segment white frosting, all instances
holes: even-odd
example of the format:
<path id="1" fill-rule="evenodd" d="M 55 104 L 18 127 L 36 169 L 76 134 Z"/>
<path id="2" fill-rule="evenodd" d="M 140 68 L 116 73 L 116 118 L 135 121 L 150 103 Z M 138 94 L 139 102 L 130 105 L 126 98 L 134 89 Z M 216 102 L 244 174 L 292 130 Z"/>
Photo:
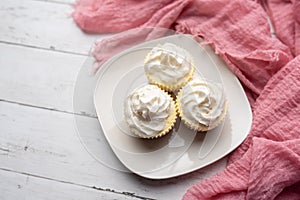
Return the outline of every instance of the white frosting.
<path id="1" fill-rule="evenodd" d="M 147 136 L 151 136 L 157 134 L 165 128 L 166 124 L 166 119 L 168 118 L 171 105 L 171 97 L 169 96 L 159 88 L 153 85 L 146 85 L 135 90 L 128 96 L 125 105 L 125 119 L 130 128 L 138 132 Z"/>
<path id="2" fill-rule="evenodd" d="M 192 69 L 192 58 L 189 53 L 185 50 L 171 43 L 165 43 L 165 44 L 154 47 L 151 51 L 147 57 L 145 61 L 145 72 L 152 77 L 156 81 L 163 84 L 168 85 L 175 85 L 186 81 L 186 77 Z"/>
<path id="3" fill-rule="evenodd" d="M 223 92 L 221 84 L 213 83 L 205 80 L 199 79 L 194 79 L 182 88 L 181 94 L 179 98 L 183 115 L 185 120 L 190 122 L 196 124 L 200 123 L 206 126 L 213 126 L 218 120 L 220 116 L 223 112 L 225 101 L 224 92 Z"/>

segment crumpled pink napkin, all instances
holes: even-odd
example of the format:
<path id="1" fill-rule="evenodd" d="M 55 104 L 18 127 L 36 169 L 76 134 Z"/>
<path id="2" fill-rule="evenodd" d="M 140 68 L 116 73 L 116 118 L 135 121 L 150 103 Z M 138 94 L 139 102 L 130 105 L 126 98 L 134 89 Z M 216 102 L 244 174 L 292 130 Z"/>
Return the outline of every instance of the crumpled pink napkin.
<path id="1" fill-rule="evenodd" d="M 300 79 L 300 57 L 292 58 L 300 53 L 300 0 L 259 0 L 255 1 L 247 0 L 165 0 L 159 1 L 113 0 L 109 1 L 101 0 L 79 0 L 75 6 L 73 17 L 77 24 L 85 31 L 101 33 L 110 32 L 117 32 L 138 27 L 157 27 L 170 28 L 182 33 L 189 33 L 197 37 L 201 37 L 214 48 L 215 52 L 223 58 L 227 65 L 243 84 L 253 111 L 253 123 L 251 131 L 246 140 L 231 154 L 227 168 L 222 172 L 201 182 L 188 190 L 182 199 L 300 199 L 300 147 Z M 97 60 L 102 63 L 117 51 L 118 47 L 129 41 L 146 39 L 150 33 L 146 31 L 124 36 L 98 42 L 94 53 Z M 274 25 L 277 38 L 272 37 L 267 19 L 269 15 Z M 111 41 L 115 45 L 109 47 Z"/>
<path id="2" fill-rule="evenodd" d="M 185 200 L 204 199 L 282 199 L 290 200 L 293 199 L 300 199 L 300 56 L 298 56 L 284 67 L 270 79 L 254 105 L 252 130 L 246 140 L 235 151 L 230 158 L 230 163 L 225 170 L 212 177 L 201 182 L 188 190 L 183 199 Z"/>
<path id="3" fill-rule="evenodd" d="M 288 46 L 290 47 L 291 52 L 295 55 L 299 55 L 300 53 L 300 1 L 298 0 L 259 0 L 263 5 L 271 19 L 276 31 L 276 36 Z"/>

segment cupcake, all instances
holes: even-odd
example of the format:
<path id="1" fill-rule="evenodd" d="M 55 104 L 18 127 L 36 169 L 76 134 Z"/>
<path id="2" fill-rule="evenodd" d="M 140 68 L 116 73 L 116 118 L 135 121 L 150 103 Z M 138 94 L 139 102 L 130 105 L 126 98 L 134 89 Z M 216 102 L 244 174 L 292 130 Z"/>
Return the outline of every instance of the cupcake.
<path id="1" fill-rule="evenodd" d="M 171 43 L 164 43 L 166 44 L 156 46 L 149 52 L 145 59 L 144 63 L 144 67 L 145 73 L 150 83 L 158 86 L 166 91 L 174 91 L 179 89 L 184 86 L 187 82 L 191 80 L 194 74 L 195 70 L 195 66 L 194 66 L 192 57 L 186 50 Z"/>
<path id="2" fill-rule="evenodd" d="M 136 89 L 131 93 L 130 93 L 125 102 L 124 108 L 124 112 L 125 120 L 131 132 L 136 135 L 142 138 L 157 138 L 162 136 L 166 134 L 171 130 L 175 123 L 176 119 L 176 109 L 174 100 L 172 99 L 170 95 L 155 85 L 146 85 Z"/>
<path id="3" fill-rule="evenodd" d="M 177 110 L 179 115 L 184 123 L 190 128 L 196 131 L 207 131 L 212 129 L 218 126 L 222 121 L 225 117 L 228 109 L 228 104 L 223 91 L 221 84 L 214 83 L 210 81 L 203 80 L 199 78 L 195 78 L 195 79 L 186 84 L 179 92 L 177 96 L 176 105 Z"/>

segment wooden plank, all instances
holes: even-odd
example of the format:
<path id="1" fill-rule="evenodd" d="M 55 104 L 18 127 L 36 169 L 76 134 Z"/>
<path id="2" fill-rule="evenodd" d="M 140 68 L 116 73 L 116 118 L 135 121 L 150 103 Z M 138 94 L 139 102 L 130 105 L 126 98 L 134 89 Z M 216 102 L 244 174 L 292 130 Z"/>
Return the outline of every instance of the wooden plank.
<path id="1" fill-rule="evenodd" d="M 55 3 L 66 4 L 70 4 L 71 5 L 75 3 L 77 1 L 75 0 L 32 0 L 35 1 L 41 1 L 51 3 Z"/>
<path id="2" fill-rule="evenodd" d="M 95 40 L 109 36 L 107 35 L 101 35 L 86 34 L 77 27 L 70 15 L 73 10 L 72 6 L 67 4 L 53 3 L 41 1 L 11 0 L 1 0 L 0 9 L 0 41 L 3 42 L 15 44 L 20 44 L 25 46 L 36 47 L 52 50 L 82 54 L 87 54 Z"/>
<path id="3" fill-rule="evenodd" d="M 38 199 L 48 200 L 59 199 L 70 199 L 74 200 L 89 199 L 119 199 L 126 200 L 141 199 L 123 194 L 112 193 L 114 192 L 103 191 L 91 188 L 70 184 L 35 177 L 22 174 L 15 173 L 8 171 L 0 170 L 0 180 L 1 178 L 0 187 L 0 199 L 18 200 L 23 199 L 29 199 L 33 200 Z"/>
<path id="4" fill-rule="evenodd" d="M 41 107 L 68 112 L 72 112 L 73 110 L 72 105 L 73 91 L 78 71 L 86 60 L 85 56 L 74 55 L 57 52 L 53 52 L 44 50 L 4 44 L 0 44 L 0 91 L 0 99 L 10 101 Z"/>
<path id="5" fill-rule="evenodd" d="M 219 161 L 214 164 L 199 170 L 193 173 L 179 177 L 165 180 L 149 180 L 130 173 L 117 170 L 104 162 L 100 162 L 93 158 L 84 148 L 80 142 L 74 127 L 74 122 L 73 115 L 69 114 L 18 105 L 4 102 L 0 102 L 0 168 L 11 170 L 68 182 L 84 185 L 91 187 L 108 188 L 116 191 L 136 194 L 134 195 L 158 199 L 180 199 L 187 189 L 201 180 L 216 173 L 224 168 L 225 164 L 225 159 Z M 92 134 L 99 134 L 99 124 L 97 119 L 90 118 L 82 116 L 77 116 L 83 118 L 86 131 Z M 112 151 L 108 149 L 104 149 L 101 154 L 105 160 L 114 158 Z M 91 138 L 101 149 L 105 141 L 95 141 Z"/>

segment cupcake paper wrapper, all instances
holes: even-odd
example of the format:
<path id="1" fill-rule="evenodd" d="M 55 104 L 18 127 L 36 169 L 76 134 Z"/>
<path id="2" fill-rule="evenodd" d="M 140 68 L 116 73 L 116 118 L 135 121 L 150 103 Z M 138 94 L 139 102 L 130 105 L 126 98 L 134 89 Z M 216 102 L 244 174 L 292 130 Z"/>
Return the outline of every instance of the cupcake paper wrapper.
<path id="1" fill-rule="evenodd" d="M 148 139 L 154 139 L 159 138 L 165 135 L 171 131 L 175 124 L 177 118 L 177 114 L 176 107 L 175 103 L 172 97 L 166 92 L 165 93 L 170 97 L 171 101 L 171 105 L 170 114 L 166 120 L 166 124 L 164 129 L 158 133 L 154 135 L 149 136 L 140 132 L 139 132 L 134 129 L 132 129 L 128 126 L 131 132 L 141 138 Z"/>
<path id="2" fill-rule="evenodd" d="M 203 132 L 211 130 L 215 128 L 221 124 L 225 118 L 228 110 L 228 104 L 227 100 L 225 101 L 224 108 L 222 113 L 219 117 L 218 120 L 215 124 L 208 126 L 198 123 L 197 124 L 186 120 L 184 117 L 181 107 L 179 98 L 178 98 L 181 94 L 181 92 L 179 92 L 176 101 L 176 109 L 179 116 L 186 126 L 195 131 Z"/>

